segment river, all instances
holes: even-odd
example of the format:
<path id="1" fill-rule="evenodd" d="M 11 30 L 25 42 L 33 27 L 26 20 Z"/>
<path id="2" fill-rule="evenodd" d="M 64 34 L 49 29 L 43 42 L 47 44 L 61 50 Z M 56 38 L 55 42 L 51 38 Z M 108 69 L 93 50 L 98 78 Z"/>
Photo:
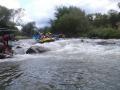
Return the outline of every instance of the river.
<path id="1" fill-rule="evenodd" d="M 41 44 L 37 43 L 34 42 L 36 41 L 30 40 L 22 40 L 18 41 L 16 45 L 20 45 L 23 49 L 25 51 L 20 51 L 18 52 L 20 53 L 13 56 L 15 57 L 6 59 L 0 60 L 0 90 L 120 90 L 120 40 L 113 39 L 109 40 L 93 39 L 84 39 L 81 43 L 81 39 L 68 39 L 64 40 L 59 40 L 54 42 Z M 30 55 L 24 54 L 25 52 L 31 45 L 37 45 L 45 47 L 50 49 L 50 51 L 43 53 Z M 110 42 L 107 44 L 101 44 L 97 42 L 104 42 L 102 41 Z"/>

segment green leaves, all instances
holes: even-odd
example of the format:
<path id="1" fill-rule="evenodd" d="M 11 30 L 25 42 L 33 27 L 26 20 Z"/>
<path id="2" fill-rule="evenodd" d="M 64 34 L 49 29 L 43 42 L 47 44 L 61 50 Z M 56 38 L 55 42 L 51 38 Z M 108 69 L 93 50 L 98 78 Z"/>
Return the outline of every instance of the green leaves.
<path id="1" fill-rule="evenodd" d="M 24 25 L 23 24 L 22 31 L 23 35 L 30 37 L 32 37 L 32 36 L 36 31 L 35 32 L 36 25 L 35 27 L 35 22 L 30 22 L 28 23 Z"/>
<path id="2" fill-rule="evenodd" d="M 51 23 L 52 25 L 51 24 L 52 28 L 52 32 L 57 33 L 63 33 L 67 35 L 65 36 L 72 37 L 77 37 L 78 35 L 78 33 L 83 32 L 89 29 L 89 23 L 87 18 L 84 12 L 85 11 L 80 10 L 80 9 L 75 7 L 71 7 L 67 8 L 68 7 L 61 7 L 63 8 L 58 8 L 56 14 L 55 12 L 56 19 L 57 20 L 55 20 Z"/>
<path id="3" fill-rule="evenodd" d="M 3 6 L 0 6 L 0 27 L 3 28 L 16 29 L 17 30 L 16 26 L 17 24 L 18 23 L 13 20 L 14 19 L 19 16 L 20 12 L 21 14 L 22 9 L 16 9 L 18 10 L 10 9 L 9 9 Z M 19 18 L 21 17 L 17 18 L 17 20 L 21 19 Z"/>
<path id="4" fill-rule="evenodd" d="M 88 31 L 90 32 L 86 34 L 91 38 L 94 37 L 106 39 L 113 38 L 120 38 L 120 31 L 109 27 L 107 28 L 98 28 Z"/>

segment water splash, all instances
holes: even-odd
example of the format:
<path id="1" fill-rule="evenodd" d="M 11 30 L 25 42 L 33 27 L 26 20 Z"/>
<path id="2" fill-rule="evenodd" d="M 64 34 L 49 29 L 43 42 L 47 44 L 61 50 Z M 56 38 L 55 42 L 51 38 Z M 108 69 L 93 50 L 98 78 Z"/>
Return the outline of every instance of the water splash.
<path id="1" fill-rule="evenodd" d="M 80 55 L 84 55 L 82 54 L 87 55 L 85 54 L 90 55 L 96 56 L 94 55 L 100 55 L 115 54 L 120 55 L 120 40 L 114 40 L 116 39 L 108 40 L 94 39 L 70 39 L 60 40 L 53 42 L 41 44 L 31 39 L 26 39 L 28 40 L 20 40 L 15 43 L 15 47 L 13 48 L 16 53 L 13 58 L 3 59 L 5 60 L 0 60 L 0 62 L 9 61 L 18 61 L 25 60 L 31 58 L 39 58 L 44 57 L 42 58 L 51 57 L 56 57 L 60 58 L 64 57 L 62 56 L 67 57 L 67 56 L 75 58 L 74 56 L 77 55 L 75 56 Z M 47 52 L 42 54 L 30 55 L 25 54 L 26 50 L 30 47 L 33 46 L 41 46 L 47 48 L 48 48 L 51 50 Z M 113 45 L 100 45 L 96 43 L 99 42 L 103 42 L 101 41 L 114 42 L 116 43 Z M 20 49 L 16 49 L 17 45 L 18 46 L 22 47 Z M 82 42 L 80 41 L 82 40 Z"/>

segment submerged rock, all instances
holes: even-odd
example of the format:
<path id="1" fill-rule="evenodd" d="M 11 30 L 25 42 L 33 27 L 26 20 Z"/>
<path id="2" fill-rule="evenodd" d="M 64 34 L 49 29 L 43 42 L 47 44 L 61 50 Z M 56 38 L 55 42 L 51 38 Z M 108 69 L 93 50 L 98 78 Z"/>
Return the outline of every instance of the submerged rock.
<path id="1" fill-rule="evenodd" d="M 17 46 L 16 49 L 23 48 L 21 46 Z"/>
<path id="2" fill-rule="evenodd" d="M 102 45 L 114 44 L 115 44 L 117 43 L 113 42 L 101 41 L 102 42 L 97 42 L 97 44 Z"/>
<path id="3" fill-rule="evenodd" d="M 33 46 L 29 48 L 26 52 L 26 54 L 33 54 L 42 53 L 50 50 L 48 49 L 43 47 L 37 46 Z"/>
<path id="4" fill-rule="evenodd" d="M 81 41 L 82 42 L 84 42 L 83 38 Z"/>

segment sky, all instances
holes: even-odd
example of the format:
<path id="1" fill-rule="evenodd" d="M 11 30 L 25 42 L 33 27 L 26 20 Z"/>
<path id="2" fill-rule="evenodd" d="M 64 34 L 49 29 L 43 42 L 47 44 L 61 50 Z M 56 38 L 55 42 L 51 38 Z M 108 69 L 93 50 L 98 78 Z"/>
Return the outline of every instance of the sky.
<path id="1" fill-rule="evenodd" d="M 43 27 L 47 25 L 48 25 L 49 20 L 54 18 L 54 15 L 56 7 L 65 6 L 76 6 L 80 8 L 86 12 L 87 13 L 97 13 L 95 12 L 107 13 L 110 9 L 119 10 L 117 6 L 119 0 L 0 0 L 0 5 L 5 6 L 8 8 L 13 9 L 21 8 L 25 9 L 25 14 L 23 18 L 24 21 L 26 22 L 35 21 L 39 27 Z"/>

